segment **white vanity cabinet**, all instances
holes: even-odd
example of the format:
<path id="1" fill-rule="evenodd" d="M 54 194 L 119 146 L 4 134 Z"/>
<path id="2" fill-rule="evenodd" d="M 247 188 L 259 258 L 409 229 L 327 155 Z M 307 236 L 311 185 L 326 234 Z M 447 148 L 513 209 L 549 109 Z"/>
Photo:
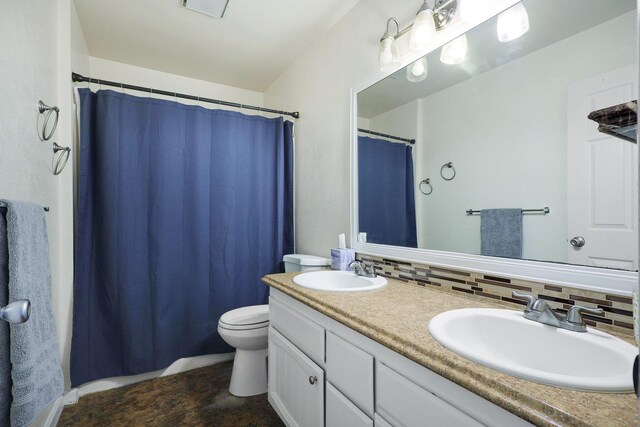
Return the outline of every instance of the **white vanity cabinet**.
<path id="1" fill-rule="evenodd" d="M 271 287 L 270 312 L 268 391 L 270 402 L 285 423 L 292 427 L 308 427 L 312 426 L 343 427 L 463 426 L 531 426 L 527 422 L 418 364 L 279 291 Z"/>

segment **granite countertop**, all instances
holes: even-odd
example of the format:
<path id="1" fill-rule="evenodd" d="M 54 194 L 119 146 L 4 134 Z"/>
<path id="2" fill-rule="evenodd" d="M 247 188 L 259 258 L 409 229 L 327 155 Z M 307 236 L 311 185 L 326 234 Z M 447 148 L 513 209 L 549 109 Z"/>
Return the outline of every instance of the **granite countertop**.
<path id="1" fill-rule="evenodd" d="M 293 284 L 292 279 L 298 272 L 264 276 L 264 282 L 339 322 L 351 328 L 526 420 L 536 425 L 545 426 L 638 426 L 638 401 L 633 393 L 615 394 L 582 392 L 543 385 L 504 374 L 465 359 L 440 345 L 428 332 L 428 323 L 435 315 L 452 309 L 481 307 L 523 310 L 521 306 L 504 303 L 497 303 L 476 297 L 468 297 L 417 285 L 404 283 L 388 278 L 388 285 L 378 290 L 359 292 L 330 292 L 307 289 Z M 608 331 L 632 344 L 633 336 Z M 562 348 L 549 350 L 556 352 L 558 357 L 562 357 Z"/>

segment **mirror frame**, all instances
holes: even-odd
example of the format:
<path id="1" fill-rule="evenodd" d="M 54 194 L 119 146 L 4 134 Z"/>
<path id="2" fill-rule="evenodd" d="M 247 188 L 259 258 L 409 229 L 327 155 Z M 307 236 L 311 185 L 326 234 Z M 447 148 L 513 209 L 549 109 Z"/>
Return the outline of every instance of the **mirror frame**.
<path id="1" fill-rule="evenodd" d="M 357 126 L 358 115 L 357 108 L 357 94 L 453 39 L 479 25 L 521 0 L 504 0 L 496 3 L 492 10 L 488 11 L 473 22 L 460 22 L 443 31 L 430 47 L 423 52 L 409 52 L 402 56 L 398 67 L 383 75 L 379 73 L 351 89 L 350 122 L 350 164 L 351 168 L 350 191 L 350 224 L 351 248 L 362 254 L 473 272 L 507 277 L 524 280 L 629 296 L 638 287 L 639 275 L 637 271 L 628 271 L 586 266 L 539 261 L 510 259 L 443 251 L 357 242 L 357 235 L 359 227 L 358 208 L 358 160 L 357 143 L 358 139 Z"/>

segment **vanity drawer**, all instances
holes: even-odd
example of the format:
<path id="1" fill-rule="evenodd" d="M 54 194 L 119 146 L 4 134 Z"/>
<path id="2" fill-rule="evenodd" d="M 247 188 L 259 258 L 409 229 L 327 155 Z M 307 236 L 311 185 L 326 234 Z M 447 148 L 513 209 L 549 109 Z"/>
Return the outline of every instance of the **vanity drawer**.
<path id="1" fill-rule="evenodd" d="M 340 392 L 328 382 L 326 384 L 326 427 L 373 427 L 373 421 L 368 417 Z"/>
<path id="2" fill-rule="evenodd" d="M 430 392 L 422 388 L 381 363 L 377 363 L 376 382 L 376 412 L 395 427 L 407 426 L 447 426 L 478 427 L 484 425 L 439 398 Z"/>
<path id="3" fill-rule="evenodd" d="M 373 356 L 332 333 L 327 332 L 326 351 L 326 374 L 329 381 L 358 407 L 370 417 L 374 416 L 374 360 Z"/>
<path id="4" fill-rule="evenodd" d="M 324 366 L 325 344 L 325 330 L 315 323 L 293 309 L 274 298 L 270 296 L 269 303 L 269 321 L 272 326 L 294 344 L 311 359 L 319 365 Z"/>

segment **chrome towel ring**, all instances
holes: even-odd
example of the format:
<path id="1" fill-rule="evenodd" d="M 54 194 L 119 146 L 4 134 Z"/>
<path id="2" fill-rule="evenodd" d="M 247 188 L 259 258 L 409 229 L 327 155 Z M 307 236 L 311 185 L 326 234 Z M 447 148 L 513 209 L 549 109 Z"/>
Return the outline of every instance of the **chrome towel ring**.
<path id="1" fill-rule="evenodd" d="M 426 195 L 430 195 L 433 191 L 433 188 L 431 184 L 430 183 L 430 179 L 428 178 L 426 178 L 419 183 L 419 190 L 422 194 Z M 423 184 L 427 184 L 425 185 L 428 186 L 428 190 L 426 191 L 423 190 Z"/>
<path id="2" fill-rule="evenodd" d="M 41 141 L 48 141 L 53 135 L 56 129 L 58 123 L 59 115 L 59 108 L 56 106 L 49 106 L 45 104 L 41 99 L 38 103 L 38 108 L 39 114 L 37 118 L 37 125 L 38 135 Z M 52 114 L 56 114 L 55 115 L 51 129 L 47 133 L 47 128 Z M 40 126 L 40 116 L 44 114 L 44 122 L 41 128 Z"/>
<path id="3" fill-rule="evenodd" d="M 67 147 L 63 147 L 54 142 L 53 145 L 53 151 L 54 155 L 53 162 L 54 162 L 53 169 L 53 174 L 57 176 L 63 171 L 69 159 L 71 148 Z"/>
<path id="4" fill-rule="evenodd" d="M 443 164 L 440 170 L 440 174 L 443 179 L 449 181 L 454 179 L 456 175 L 456 171 L 454 167 L 452 162 L 448 162 L 444 164 Z M 444 168 L 448 168 L 452 170 L 453 172 L 452 176 L 448 177 L 447 178 L 444 174 Z"/>

